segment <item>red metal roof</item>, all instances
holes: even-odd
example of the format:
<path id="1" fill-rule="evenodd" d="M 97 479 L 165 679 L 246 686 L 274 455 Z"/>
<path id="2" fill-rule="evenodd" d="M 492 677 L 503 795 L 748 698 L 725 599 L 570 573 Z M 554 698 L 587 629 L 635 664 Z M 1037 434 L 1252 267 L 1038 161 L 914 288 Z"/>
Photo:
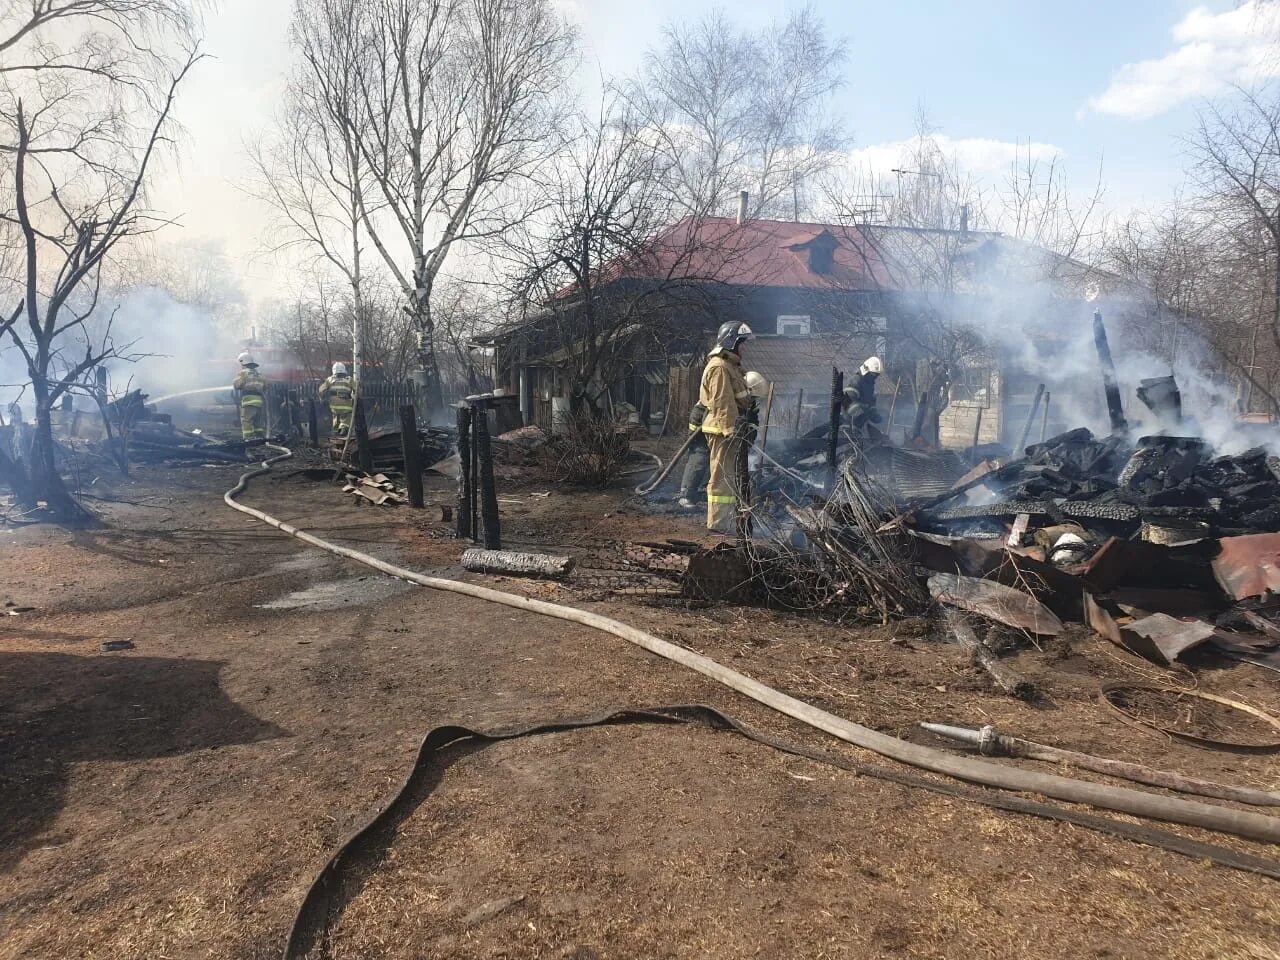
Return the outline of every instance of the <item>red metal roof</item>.
<path id="1" fill-rule="evenodd" d="M 657 236 L 644 253 L 616 262 L 605 270 L 605 279 L 698 280 L 736 285 L 849 290 L 881 290 L 894 288 L 891 276 L 877 246 L 860 227 L 752 219 L 741 225 L 731 218 L 685 218 Z M 831 267 L 828 272 L 815 272 L 810 266 L 809 248 L 821 239 L 834 246 Z"/>

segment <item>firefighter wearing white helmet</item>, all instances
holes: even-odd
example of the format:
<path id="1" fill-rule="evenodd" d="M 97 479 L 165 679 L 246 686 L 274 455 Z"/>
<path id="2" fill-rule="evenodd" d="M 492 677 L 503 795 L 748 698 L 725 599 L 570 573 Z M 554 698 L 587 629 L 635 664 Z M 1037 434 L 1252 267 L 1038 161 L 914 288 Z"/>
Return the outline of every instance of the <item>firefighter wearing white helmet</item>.
<path id="1" fill-rule="evenodd" d="M 877 356 L 871 356 L 865 360 L 859 369 L 857 379 L 853 385 L 845 389 L 844 407 L 850 418 L 850 422 L 857 435 L 882 419 L 876 407 L 876 383 L 883 370 L 883 361 Z"/>
<path id="2" fill-rule="evenodd" d="M 246 351 L 241 353 L 237 358 L 241 368 L 232 385 L 238 402 L 243 440 L 266 439 L 266 380 L 259 372 L 257 364 L 250 353 Z"/>
<path id="3" fill-rule="evenodd" d="M 705 411 L 700 428 L 708 443 L 709 473 L 707 488 L 707 528 L 715 532 L 731 534 L 736 531 L 739 508 L 739 495 L 736 466 L 745 452 L 744 444 L 745 416 L 751 407 L 751 396 L 741 365 L 742 344 L 753 337 L 750 326 L 738 320 L 721 324 L 716 335 L 715 345 L 709 354 L 700 383 L 699 402 Z"/>
<path id="4" fill-rule="evenodd" d="M 332 431 L 341 434 L 349 432 L 355 397 L 355 385 L 344 363 L 334 362 L 331 369 L 331 376 L 322 383 L 319 389 L 319 400 L 327 403 L 331 414 Z"/>

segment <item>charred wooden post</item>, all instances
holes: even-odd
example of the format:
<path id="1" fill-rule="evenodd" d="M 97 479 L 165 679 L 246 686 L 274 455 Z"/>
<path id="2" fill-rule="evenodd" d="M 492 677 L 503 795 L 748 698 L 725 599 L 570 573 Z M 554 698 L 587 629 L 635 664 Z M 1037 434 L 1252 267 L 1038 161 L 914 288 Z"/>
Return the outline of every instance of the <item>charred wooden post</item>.
<path id="1" fill-rule="evenodd" d="M 804 396 L 804 389 L 800 388 L 798 395 L 796 409 L 795 420 L 792 435 L 793 439 L 798 438 L 801 433 L 801 426 L 803 410 Z"/>
<path id="2" fill-rule="evenodd" d="M 843 407 L 843 373 L 833 366 L 832 371 L 832 385 L 829 418 L 829 427 L 827 457 L 827 479 L 826 488 L 829 494 L 834 492 L 836 471 L 836 456 L 841 414 Z"/>
<path id="3" fill-rule="evenodd" d="M 360 468 L 365 474 L 373 474 L 373 459 L 365 411 L 364 400 L 356 397 L 354 405 L 353 423 L 357 444 L 357 450 Z"/>
<path id="4" fill-rule="evenodd" d="M 929 395 L 927 391 L 919 394 L 917 402 L 917 406 L 910 439 L 914 440 L 922 437 L 924 426 L 924 422 L 927 415 L 929 403 Z"/>
<path id="5" fill-rule="evenodd" d="M 498 506 L 486 407 L 478 404 L 475 408 L 473 428 L 474 443 L 476 447 L 479 471 L 479 483 L 483 524 L 483 543 L 487 550 L 501 550 L 501 538 Z"/>
<path id="6" fill-rule="evenodd" d="M 1093 329 L 1095 345 L 1099 357 L 1112 433 L 1117 434 L 1124 432 L 1127 428 L 1127 422 L 1124 415 L 1121 399 L 1121 394 L 1101 312 L 1095 311 L 1093 319 Z"/>
<path id="7" fill-rule="evenodd" d="M 755 438 L 754 425 L 748 435 L 737 442 L 734 446 L 734 473 L 737 498 L 737 538 L 744 543 L 751 538 L 752 532 L 750 507 L 751 497 L 751 490 L 749 464 L 749 452 Z M 758 416 L 753 412 L 750 416 Z"/>
<path id="8" fill-rule="evenodd" d="M 307 402 L 307 420 L 308 438 L 309 442 L 313 447 L 319 445 L 319 430 L 318 419 L 317 400 L 313 398 L 309 398 Z"/>
<path id="9" fill-rule="evenodd" d="M 474 404 L 471 409 L 471 420 L 472 428 L 470 450 L 470 474 L 471 478 L 469 507 L 471 519 L 471 535 L 473 542 L 479 542 L 481 538 L 481 516 L 479 502 L 479 492 L 480 488 L 479 469 L 478 435 L 476 424 L 478 418 L 484 415 L 484 411 Z"/>
<path id="10" fill-rule="evenodd" d="M 1044 383 L 1039 383 L 1035 396 L 1020 438 L 1019 444 L 1015 452 L 1019 455 L 1023 454 L 1042 400 L 1046 395 L 1046 387 Z"/>
<path id="11" fill-rule="evenodd" d="M 976 409 L 976 415 L 969 460 L 969 467 L 976 466 L 977 460 L 977 454 L 985 408 L 979 405 Z"/>
<path id="12" fill-rule="evenodd" d="M 422 445 L 418 431 L 415 408 L 410 404 L 400 406 L 401 441 L 409 503 L 412 508 L 424 508 Z"/>
<path id="13" fill-rule="evenodd" d="M 473 460 L 471 433 L 472 411 L 470 407 L 464 404 L 457 408 L 457 447 L 459 459 L 459 470 L 456 519 L 456 537 L 461 538 L 473 538 L 472 492 L 473 480 L 472 466 Z"/>
<path id="14" fill-rule="evenodd" d="M 1045 441 L 1047 433 L 1047 425 L 1048 421 L 1051 396 L 1051 392 L 1046 391 L 1044 398 L 1040 437 L 1041 442 Z"/>

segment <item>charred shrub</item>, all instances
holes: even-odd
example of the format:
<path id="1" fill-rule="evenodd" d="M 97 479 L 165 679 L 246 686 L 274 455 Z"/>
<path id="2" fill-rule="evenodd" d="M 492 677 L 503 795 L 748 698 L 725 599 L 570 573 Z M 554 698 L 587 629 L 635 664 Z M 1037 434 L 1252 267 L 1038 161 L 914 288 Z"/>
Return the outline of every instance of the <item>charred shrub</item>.
<path id="1" fill-rule="evenodd" d="M 585 486 L 600 487 L 607 486 L 618 478 L 630 455 L 629 437 L 613 422 L 584 410 L 570 415 L 566 420 L 562 432 L 552 437 L 542 449 L 543 468 L 549 480 Z"/>

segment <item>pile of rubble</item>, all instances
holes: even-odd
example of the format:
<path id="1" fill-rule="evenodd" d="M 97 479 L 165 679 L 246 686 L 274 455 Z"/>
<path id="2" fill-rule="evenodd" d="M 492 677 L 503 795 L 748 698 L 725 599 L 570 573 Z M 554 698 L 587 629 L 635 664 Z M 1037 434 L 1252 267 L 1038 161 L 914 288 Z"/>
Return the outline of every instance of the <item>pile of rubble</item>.
<path id="1" fill-rule="evenodd" d="M 1280 669 L 1280 499 L 1280 460 L 1262 447 L 1231 456 L 1218 456 L 1198 437 L 1144 436 L 1135 447 L 1120 437 L 1099 438 L 1080 428 L 1027 449 L 1025 457 L 1006 464 L 984 463 L 945 494 L 911 504 L 902 517 L 902 526 L 915 543 L 920 564 L 934 573 L 928 585 L 935 599 L 1033 635 L 1056 635 L 1064 621 L 1083 622 L 1117 644 L 1157 662 L 1171 663 L 1190 649 L 1209 643 L 1227 655 Z"/>

